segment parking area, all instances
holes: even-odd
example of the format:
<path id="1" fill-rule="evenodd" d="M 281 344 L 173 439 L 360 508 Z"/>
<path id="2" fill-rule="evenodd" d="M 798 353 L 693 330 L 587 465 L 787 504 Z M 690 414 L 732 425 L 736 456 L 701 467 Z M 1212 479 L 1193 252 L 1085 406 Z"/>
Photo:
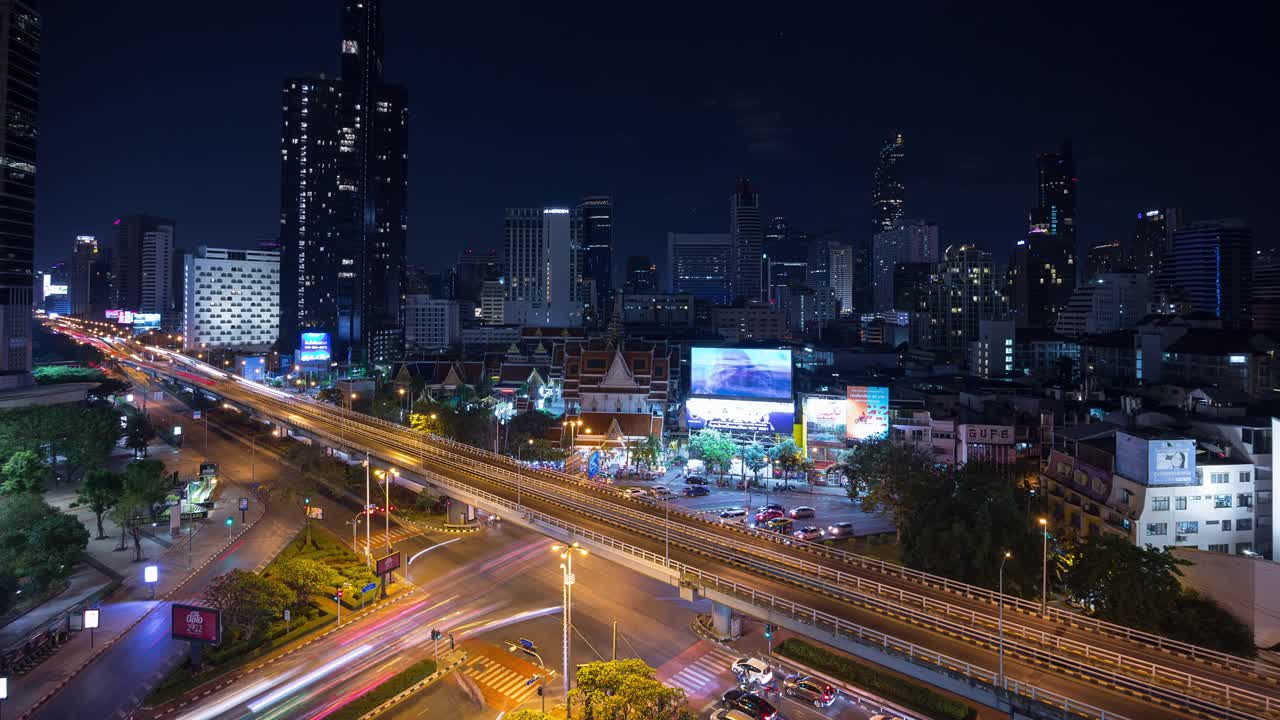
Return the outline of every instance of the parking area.
<path id="1" fill-rule="evenodd" d="M 747 512 L 741 517 L 723 519 L 727 522 L 744 522 L 749 525 L 755 524 L 756 510 L 765 504 L 779 504 L 788 512 L 798 507 L 813 508 L 813 517 L 794 518 L 791 530 L 798 530 L 807 526 L 814 526 L 824 530 L 838 523 L 852 523 L 851 537 L 862 537 L 890 532 L 894 529 L 890 518 L 882 513 L 867 513 L 862 511 L 858 502 L 850 499 L 844 487 L 834 486 L 812 486 L 793 481 L 790 490 L 778 491 L 753 488 L 744 491 L 728 487 L 717 487 L 714 475 L 708 478 L 707 484 L 699 486 L 707 488 L 707 494 L 695 497 L 687 497 L 683 494 L 688 485 L 678 470 L 673 470 L 660 479 L 649 481 L 617 481 L 614 486 L 620 489 L 635 487 L 649 489 L 659 486 L 668 488 L 671 506 L 719 518 L 725 510 L 746 508 Z"/>

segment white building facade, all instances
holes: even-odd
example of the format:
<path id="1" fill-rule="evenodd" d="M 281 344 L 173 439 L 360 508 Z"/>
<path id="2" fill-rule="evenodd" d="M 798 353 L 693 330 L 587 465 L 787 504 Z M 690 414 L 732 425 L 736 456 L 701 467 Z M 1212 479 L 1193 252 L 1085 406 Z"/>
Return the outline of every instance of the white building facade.
<path id="1" fill-rule="evenodd" d="M 562 207 L 548 207 L 537 209 L 507 209 L 505 219 L 505 256 L 507 264 L 507 293 L 503 319 L 508 323 L 562 327 L 582 324 L 584 303 L 581 275 L 580 241 L 582 222 L 579 210 Z"/>
<path id="2" fill-rule="evenodd" d="M 407 351 L 426 351 L 447 348 L 460 340 L 459 309 L 457 301 L 430 298 L 427 294 L 406 295 L 404 306 L 405 310 L 404 331 L 405 346 Z"/>
<path id="3" fill-rule="evenodd" d="M 201 246 L 185 258 L 184 271 L 183 335 L 185 349 L 230 348 L 249 350 L 267 350 L 274 344 L 279 337 L 280 297 L 280 253 L 276 251 L 223 249 Z"/>

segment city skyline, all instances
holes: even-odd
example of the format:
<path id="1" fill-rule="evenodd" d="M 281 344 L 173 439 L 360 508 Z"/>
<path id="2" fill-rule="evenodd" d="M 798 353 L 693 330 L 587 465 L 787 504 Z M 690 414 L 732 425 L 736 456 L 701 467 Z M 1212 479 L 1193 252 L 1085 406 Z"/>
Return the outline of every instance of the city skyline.
<path id="1" fill-rule="evenodd" d="M 437 35 L 410 5 L 387 7 L 387 78 L 433 100 L 410 125 L 417 178 L 410 189 L 408 260 L 416 264 L 451 256 L 464 247 L 499 247 L 503 208 L 569 203 L 589 194 L 611 193 L 618 210 L 614 257 L 659 253 L 667 232 L 724 232 L 724 189 L 738 177 L 750 177 L 762 190 L 762 218 L 785 216 L 809 232 L 839 225 L 847 243 L 857 228 L 869 226 L 871 175 L 878 144 L 891 129 L 903 132 L 912 147 L 906 163 L 907 215 L 938 222 L 950 243 L 976 243 L 1003 260 L 1024 229 L 1026 208 L 1034 205 L 1034 157 L 1072 139 L 1079 167 L 1081 243 L 1089 245 L 1131 237 L 1133 212 L 1149 207 L 1182 206 L 1189 222 L 1235 215 L 1255 227 L 1260 246 L 1272 244 L 1276 225 L 1266 213 L 1265 174 L 1275 150 L 1262 146 L 1261 119 L 1216 120 L 1207 106 L 1183 101 L 1160 88 L 1184 76 L 1189 89 L 1232 68 L 1223 90 L 1250 98 L 1253 44 L 1237 41 L 1190 61 L 1152 31 L 1139 38 L 1062 19 L 1063 32 L 1081 32 L 1102 50 L 1057 70 L 1033 41 L 1014 34 L 1007 52 L 1027 56 L 1026 68 L 1006 66 L 999 55 L 957 44 L 958 24 L 975 22 L 940 12 L 927 14 L 920 32 L 938 40 L 937 50 L 906 63 L 894 89 L 871 85 L 876 66 L 855 70 L 889 40 L 871 36 L 879 20 L 868 13 L 864 50 L 847 50 L 819 22 L 732 20 L 759 51 L 756 79 L 734 78 L 710 46 L 639 68 L 628 63 L 635 41 L 623 38 L 617 47 L 591 46 L 600 62 L 580 78 L 567 74 L 578 54 L 552 50 L 514 64 L 526 40 L 501 27 L 487 40 L 511 47 L 482 57 L 473 34 Z M 138 4 L 127 11 L 53 6 L 46 11 L 40 204 L 37 209 L 37 264 L 65 258 L 76 234 L 108 235 L 110 221 L 121 213 L 148 212 L 175 218 L 183 230 L 179 244 L 245 247 L 276 230 L 278 218 L 278 95 L 280 78 L 309 70 L 337 73 L 338 12 L 306 12 L 299 3 L 263 9 L 256 27 L 233 27 L 213 10 L 191 19 L 180 48 L 165 40 L 148 56 L 105 51 L 174 20 L 176 9 Z M 1075 102 L 1051 121 L 1017 112 L 1019 90 L 1033 74 L 1048 86 L 1068 88 Z M 854 83 L 838 97 L 823 97 L 811 81 L 780 82 L 815 60 Z M 136 114 L 119 105 L 149 85 L 169 87 L 174 100 Z M 655 28 L 674 41 L 701 32 L 717 17 L 696 9 L 681 26 Z M 973 29 L 979 38 L 1030 26 L 1035 18 L 1017 14 Z M 543 94 L 554 109 L 539 117 L 493 111 L 509 102 L 521 106 Z M 1103 75 L 1108 55 L 1134 53 L 1123 77 Z M 175 148 L 201 170 L 172 174 L 163 168 Z M 505 85 L 516 71 L 549 79 L 513 90 Z M 866 113 L 847 97 L 860 91 L 874 93 L 875 109 Z M 213 140 L 224 123 L 239 127 L 235 143 Z M 977 70 L 988 70 L 982 91 L 964 80 Z M 1175 13 L 1143 22 L 1175 26 L 1185 20 Z M 944 52 L 967 59 L 954 68 L 939 63 Z M 114 84 L 94 81 L 103 71 L 124 79 Z M 945 122 L 926 109 L 946 106 Z M 573 33 L 581 19 L 551 32 Z M 822 18 L 835 25 L 853 15 Z M 175 62 L 154 64 L 155 53 Z"/>

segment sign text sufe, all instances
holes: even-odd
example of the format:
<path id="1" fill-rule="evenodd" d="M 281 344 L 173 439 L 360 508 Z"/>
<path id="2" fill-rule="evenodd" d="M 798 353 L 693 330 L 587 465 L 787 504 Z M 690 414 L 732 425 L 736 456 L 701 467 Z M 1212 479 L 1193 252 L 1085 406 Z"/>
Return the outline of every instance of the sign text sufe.
<path id="1" fill-rule="evenodd" d="M 1014 444 L 1014 435 L 1013 428 L 1009 426 L 985 425 L 965 425 L 965 441 L 972 443 L 1005 444 Z"/>

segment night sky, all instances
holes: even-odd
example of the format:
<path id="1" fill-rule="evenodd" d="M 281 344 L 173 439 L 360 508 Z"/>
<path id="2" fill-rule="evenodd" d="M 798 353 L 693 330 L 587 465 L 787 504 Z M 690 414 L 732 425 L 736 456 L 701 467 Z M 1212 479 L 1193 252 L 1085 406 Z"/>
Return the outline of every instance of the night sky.
<path id="1" fill-rule="evenodd" d="M 1125 9 L 1122 3 L 1095 6 L 1021 3 L 987 17 L 973 14 L 976 5 L 841 4 L 827 14 L 804 11 L 801 3 L 639 5 L 634 13 L 605 2 L 572 7 L 386 0 L 386 78 L 410 86 L 410 261 L 442 269 L 462 247 L 501 247 L 503 208 L 574 202 L 587 193 L 613 193 L 618 266 L 632 253 L 664 257 L 666 232 L 727 231 L 729 197 L 735 177 L 748 176 L 760 186 L 764 216 L 784 215 L 806 231 L 839 225 L 846 239 L 868 233 L 870 177 L 878 145 L 891 128 L 907 136 L 907 215 L 939 222 L 942 243 L 975 242 L 1002 257 L 1022 233 L 1034 191 L 1034 154 L 1073 139 L 1080 178 L 1079 227 L 1084 243 L 1130 238 L 1137 210 L 1163 205 L 1183 206 L 1190 220 L 1232 216 L 1252 222 L 1258 243 L 1271 246 L 1277 237 L 1276 123 L 1269 100 L 1276 87 L 1261 6 Z M 107 235 L 116 214 L 145 211 L 177 218 L 179 245 L 247 246 L 278 231 L 280 86 L 285 75 L 338 70 L 340 0 L 274 0 L 256 3 L 45 1 L 36 258 L 41 265 L 67 256 L 74 234 Z"/>

